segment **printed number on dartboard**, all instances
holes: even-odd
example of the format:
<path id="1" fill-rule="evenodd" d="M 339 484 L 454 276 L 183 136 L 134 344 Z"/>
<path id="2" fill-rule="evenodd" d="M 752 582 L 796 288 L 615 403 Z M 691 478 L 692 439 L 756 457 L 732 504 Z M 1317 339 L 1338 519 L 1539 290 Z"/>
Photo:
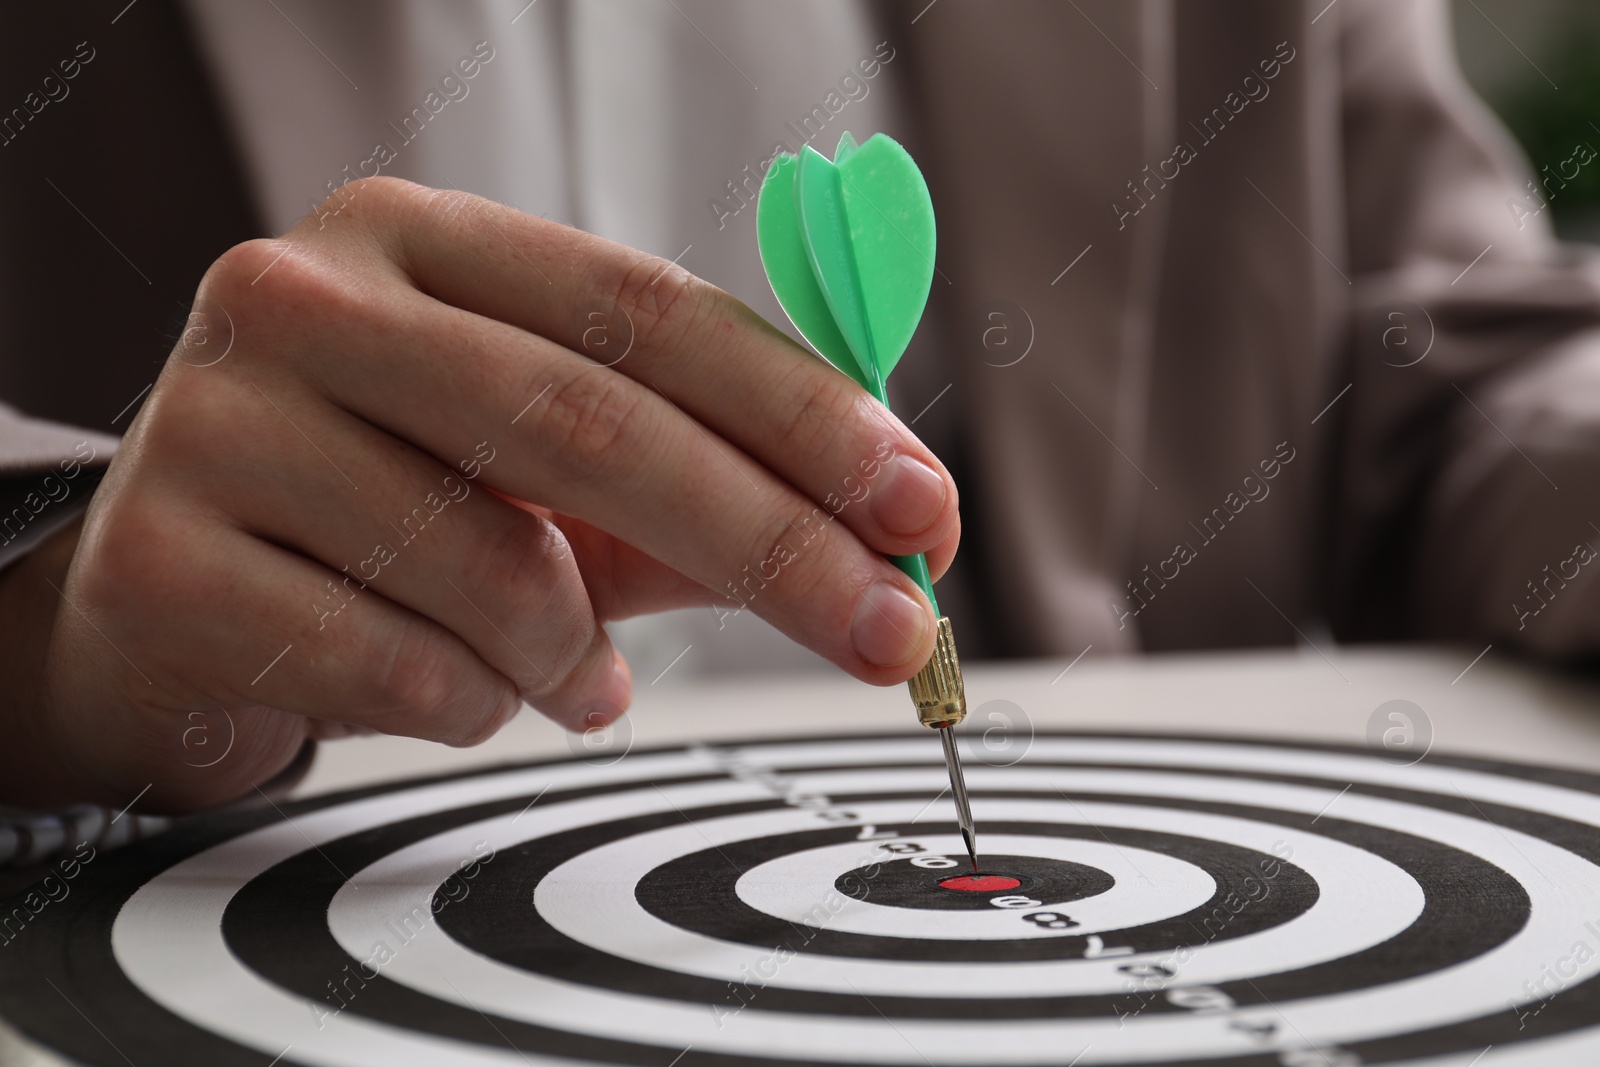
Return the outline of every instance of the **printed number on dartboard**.
<path id="1" fill-rule="evenodd" d="M 1164 982 L 1176 977 L 1177 971 L 1164 963 L 1131 963 L 1118 966 L 1117 970 L 1131 979 L 1147 982 Z"/>
<path id="2" fill-rule="evenodd" d="M 1189 986 L 1166 990 L 1166 999 L 1174 1006 L 1201 1014 L 1225 1011 L 1235 1007 L 1235 1001 L 1229 994 L 1213 986 Z"/>
<path id="3" fill-rule="evenodd" d="M 896 855 L 906 855 L 911 857 L 910 862 L 913 866 L 925 869 L 946 869 L 958 867 L 959 863 L 955 860 L 945 856 L 935 855 L 918 855 L 927 851 L 925 846 L 912 842 L 888 842 L 878 846 L 881 851 Z"/>
<path id="4" fill-rule="evenodd" d="M 880 831 L 875 825 L 867 824 L 862 827 L 856 839 L 863 841 L 878 840 L 884 842 L 877 846 L 879 850 L 892 855 L 911 856 L 911 865 L 926 869 L 947 869 L 959 866 L 957 861 L 948 857 L 935 855 L 917 855 L 928 852 L 926 846 L 915 842 L 883 840 L 897 836 L 898 832 L 892 828 Z"/>
<path id="5" fill-rule="evenodd" d="M 1283 1050 L 1278 1053 L 1278 1067 L 1362 1067 L 1363 1061 L 1358 1054 L 1334 1047 Z M 1229 1023 L 1229 1027 L 1267 1045 L 1275 1043 L 1283 1037 L 1277 1022 L 1269 1018 L 1235 1019 Z M 1233 1003 L 1229 997 L 1229 1007 Z"/>
<path id="6" fill-rule="evenodd" d="M 923 869 L 938 870 L 960 867 L 959 861 L 946 856 L 929 854 L 926 846 L 913 841 L 887 840 L 896 837 L 898 832 L 892 828 L 881 830 L 874 824 L 865 824 L 858 830 L 857 841 L 878 841 L 877 849 L 889 855 L 907 856 L 912 865 Z M 1062 930 L 1077 927 L 1079 923 L 1063 913 L 1048 911 L 1031 911 L 1020 918 L 1039 930 Z M 1040 908 L 1045 902 L 1022 894 L 1009 894 L 989 898 L 988 902 L 991 906 L 1005 910 L 1022 910 Z M 1104 954 L 1116 955 L 1131 952 L 1130 948 L 1119 948 L 1107 951 L 1099 937 L 1092 937 L 1085 958 L 1096 958 Z"/>
<path id="7" fill-rule="evenodd" d="M 1279 1056 L 1280 1067 L 1361 1067 L 1363 1061 L 1357 1054 L 1335 1048 L 1313 1048 L 1283 1051 Z"/>

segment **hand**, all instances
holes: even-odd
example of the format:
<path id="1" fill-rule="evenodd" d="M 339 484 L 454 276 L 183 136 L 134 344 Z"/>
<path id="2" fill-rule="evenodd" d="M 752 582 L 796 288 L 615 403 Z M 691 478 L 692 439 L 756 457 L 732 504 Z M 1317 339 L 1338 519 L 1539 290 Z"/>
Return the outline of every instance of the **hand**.
<path id="1" fill-rule="evenodd" d="M 142 806 L 171 811 L 215 804 L 246 792 L 288 764 L 305 739 L 359 727 L 467 746 L 489 737 L 526 702 L 574 729 L 614 719 L 630 701 L 631 677 L 600 623 L 695 603 L 752 611 L 857 677 L 879 685 L 905 681 L 932 654 L 932 613 L 916 586 L 882 557 L 928 550 L 935 575 L 948 565 L 960 536 L 955 487 L 939 462 L 879 403 L 726 294 L 663 260 L 467 195 L 377 178 L 352 184 L 283 237 L 233 247 L 204 276 L 190 322 L 111 466 L 82 525 L 0 588 L 35 598 L 50 566 L 65 567 L 41 612 L 54 617 L 19 670 L 31 672 L 12 714 L 29 722 L 0 766 L 14 802 L 127 801 L 150 784 Z M 236 738 L 227 757 L 210 767 L 188 758 L 182 740 L 197 714 L 220 721 L 225 708 Z"/>

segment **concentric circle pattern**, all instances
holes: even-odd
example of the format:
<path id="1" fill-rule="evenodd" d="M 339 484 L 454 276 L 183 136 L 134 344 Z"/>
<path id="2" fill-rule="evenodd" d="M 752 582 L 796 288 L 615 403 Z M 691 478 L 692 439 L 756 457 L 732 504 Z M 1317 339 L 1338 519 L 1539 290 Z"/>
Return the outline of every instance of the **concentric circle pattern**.
<path id="1" fill-rule="evenodd" d="M 87 864 L 63 896 L 22 895 L 0 911 L 0 1013 L 38 1041 L 85 1065 L 352 1067 L 532 1065 L 1238 1065 L 1250 1067 L 1600 1063 L 1600 777 L 1437 756 L 1403 767 L 1362 750 L 1196 738 L 1045 734 L 1014 767 L 968 766 L 982 852 L 975 876 L 952 818 L 939 747 L 915 735 L 741 744 L 636 753 L 602 768 L 576 761 L 519 766 L 332 797 L 278 811 L 205 820 Z"/>

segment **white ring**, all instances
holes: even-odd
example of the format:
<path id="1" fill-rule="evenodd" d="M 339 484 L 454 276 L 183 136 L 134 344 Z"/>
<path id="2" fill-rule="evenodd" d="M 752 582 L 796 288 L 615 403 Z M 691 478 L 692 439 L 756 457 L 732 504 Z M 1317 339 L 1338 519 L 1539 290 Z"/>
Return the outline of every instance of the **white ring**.
<path id="1" fill-rule="evenodd" d="M 1006 1020 L 1002 1042 L 991 1028 L 945 1019 L 900 1019 L 893 1031 L 872 1017 L 798 1017 L 751 1007 L 720 1031 L 704 1009 L 609 993 L 603 1015 L 588 1014 L 610 1037 L 755 1055 L 802 1046 L 810 1058 L 915 1062 L 906 1042 L 931 1062 L 1031 1062 L 1044 1050 L 1061 1057 L 1091 1044 L 1080 1064 L 1160 1059 L 1181 1048 L 1190 1056 L 1242 1054 L 1260 1050 L 1224 1024 L 1287 1013 L 1305 1040 L 1323 1043 L 1360 1040 L 1478 1017 L 1525 997 L 1517 986 L 1582 927 L 1600 869 L 1542 839 L 1451 813 L 1362 794 L 1204 775 L 1207 768 L 1302 774 L 1342 782 L 1374 782 L 1544 811 L 1600 827 L 1600 797 L 1555 786 L 1424 764 L 1398 768 L 1370 759 L 1277 747 L 1040 738 L 1029 758 L 1164 765 L 1200 773 L 1059 770 L 1026 765 L 995 772 L 972 767 L 974 790 L 1042 788 L 1258 804 L 1270 798 L 1282 809 L 1317 815 L 1334 800 L 1328 817 L 1398 828 L 1462 849 L 1500 866 L 1522 882 L 1534 904 L 1522 932 L 1473 960 L 1387 986 L 1216 1015 L 1153 1014 L 1121 1029 L 1115 1020 Z M 334 1066 L 417 1064 L 465 1065 L 530 1063 L 525 1054 L 441 1038 L 344 1013 L 316 1027 L 310 1004 L 241 967 L 220 937 L 220 917 L 229 899 L 247 880 L 312 846 L 402 819 L 554 786 L 654 780 L 715 769 L 710 752 L 633 756 L 614 768 L 546 767 L 418 787 L 319 810 L 243 835 L 174 865 L 128 899 L 112 930 L 116 958 L 130 980 L 168 1010 L 217 1034 L 275 1056 L 291 1041 L 296 1061 Z M 533 808 L 516 839 L 667 808 L 661 800 L 689 807 L 764 798 L 759 784 L 714 781 L 656 792 L 653 788 Z M 815 744 L 739 750 L 738 757 L 780 769 L 795 763 L 927 763 L 923 745 L 857 740 L 829 746 Z M 930 796 L 940 787 L 934 768 L 897 772 L 789 775 L 807 790 L 880 792 L 913 781 Z M 480 958 L 480 973 L 455 991 L 483 1010 L 515 1018 L 526 1004 L 507 1003 L 489 979 L 500 965 Z M 557 999 L 593 992 L 552 982 Z M 1598 965 L 1589 960 L 1571 981 L 1592 977 Z M 449 941 L 433 928 L 416 943 Z M 395 961 L 409 970 L 411 945 Z M 1315 835 L 1285 830 L 1293 843 Z"/>
<path id="2" fill-rule="evenodd" d="M 750 869 L 736 881 L 737 896 L 751 907 L 789 922 L 817 926 L 844 933 L 923 940 L 1013 940 L 1025 937 L 1073 937 L 1124 929 L 1165 920 L 1201 907 L 1216 894 L 1216 883 L 1201 867 L 1158 852 L 1100 841 L 1049 836 L 993 833 L 983 835 L 985 853 L 1055 859 L 1087 865 L 1109 874 L 1115 882 L 1109 890 L 1068 902 L 1054 901 L 1042 890 L 1032 906 L 929 911 L 883 904 L 873 899 L 871 878 L 858 875 L 866 894 L 834 908 L 835 881 L 842 872 L 909 857 L 882 855 L 867 843 L 853 842 L 803 850 L 775 858 Z M 963 839 L 955 835 L 925 835 L 917 838 L 932 856 L 961 854 L 963 862 L 958 869 L 926 871 L 930 878 L 966 874 Z M 1072 927 L 1055 930 L 1024 921 L 1024 914 L 1040 910 L 1071 913 Z M 818 904 L 829 900 L 819 923 Z M 1009 896 L 1030 897 L 1019 889 Z"/>
<path id="3" fill-rule="evenodd" d="M 742 943 L 718 940 L 672 925 L 642 909 L 633 893 L 640 875 L 677 854 L 790 831 L 805 813 L 768 810 L 657 830 L 610 842 L 570 859 L 540 881 L 533 898 L 537 911 L 556 930 L 603 953 L 664 969 L 737 984 L 771 952 Z M 1295 858 L 1329 887 L 1305 913 L 1271 930 L 1203 945 L 1183 967 L 1184 982 L 1211 983 L 1258 976 L 1264 952 L 1282 969 L 1311 966 L 1388 939 L 1403 931 L 1422 909 L 1422 892 L 1402 870 L 1364 851 L 1313 834 Z M 948 997 L 955 988 L 974 999 L 1119 994 L 1128 986 L 1121 968 L 1132 960 L 1153 961 L 1169 952 L 1137 956 L 996 962 L 879 960 L 804 953 L 784 962 L 778 986 L 817 992 L 857 991 L 870 996 Z M 454 859 L 479 839 L 508 848 L 503 819 L 464 826 L 397 851 L 378 861 L 336 894 L 329 910 L 330 929 L 349 953 L 363 959 L 395 914 L 416 913 L 453 869 Z M 1219 816 L 1130 805 L 1078 806 L 1097 825 L 1199 834 L 1266 853 L 1282 827 Z M 443 936 L 397 958 L 384 973 L 435 996 L 452 999 L 442 976 L 477 974 L 489 959 Z M 493 961 L 492 984 L 515 1018 L 550 1026 L 571 1018 L 571 1009 L 550 1008 L 549 979 Z M 1044 822 L 1064 811 L 1062 801 L 990 801 L 992 818 Z M 914 801 L 857 806 L 870 818 L 914 809 Z M 842 916 L 861 916 L 867 906 L 834 892 Z M 1024 936 L 1030 927 L 1019 914 L 1000 914 Z"/>

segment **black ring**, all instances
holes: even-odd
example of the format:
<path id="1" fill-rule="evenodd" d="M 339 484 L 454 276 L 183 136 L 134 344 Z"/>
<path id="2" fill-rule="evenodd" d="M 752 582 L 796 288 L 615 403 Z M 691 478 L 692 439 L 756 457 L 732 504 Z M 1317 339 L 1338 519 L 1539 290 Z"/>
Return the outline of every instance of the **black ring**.
<path id="1" fill-rule="evenodd" d="M 182 1067 L 192 1064 L 260 1067 L 261 1053 L 210 1033 L 166 1011 L 122 974 L 110 949 L 110 928 L 124 901 L 157 874 L 186 858 L 279 818 L 273 811 L 205 819 L 182 833 L 98 857 L 73 885 L 72 894 L 32 916 L 22 934 L 0 949 L 0 1013 L 29 1034 L 89 1065 L 121 1065 L 124 1056 Z M 1600 978 L 1566 987 L 1531 1018 L 1506 1009 L 1462 1023 L 1341 1046 L 1371 1063 L 1512 1044 L 1593 1025 L 1600 1016 Z M 1600 831 L 1556 816 L 1441 794 L 1358 784 L 1350 791 L 1446 810 L 1546 839 L 1593 862 L 1600 862 Z M 524 806 L 526 797 L 384 826 L 323 847 L 349 860 L 369 847 L 378 856 L 454 825 Z M 1397 939 L 1351 958 L 1374 971 L 1365 987 L 1439 969 L 1436 945 L 1414 945 L 1408 953 L 1394 950 Z M 1429 763 L 1541 781 L 1600 795 L 1600 777 L 1432 756 Z M 598 1062 L 661 1064 L 678 1049 L 581 1036 L 585 1053 Z M 555 1053 L 561 1051 L 538 1039 L 553 1032 L 498 1019 L 498 1030 L 479 1019 L 478 1029 L 462 1039 L 503 1046 L 502 1030 L 524 1049 Z M 304 888 L 326 904 L 343 880 L 316 870 L 313 862 L 327 868 L 314 851 L 289 859 L 250 884 L 273 880 L 297 866 L 315 883 Z M 1336 791 L 1347 784 L 1302 776 L 1261 774 L 1191 765 L 1152 765 L 1147 770 L 1320 785 Z M 1439 890 L 1447 912 L 1435 918 L 1456 928 L 1477 918 L 1446 871 Z M 409 791 L 425 783 L 409 782 L 289 806 L 290 817 L 384 793 Z M 1256 979 L 1254 984 L 1277 1001 L 1305 995 L 1306 972 Z M 681 1066 L 761 1062 L 752 1056 L 705 1055 L 697 1048 L 684 1056 Z M 234 898 L 225 921 L 235 935 L 255 936 L 237 925 L 254 926 Z M 1520 926 L 1527 900 L 1512 880 L 1518 898 L 1495 919 Z M 431 1021 L 443 1009 L 466 1010 L 408 990 Z M 309 959 L 323 946 L 284 945 L 279 924 L 277 954 Z M 1275 1052 L 1231 1060 L 1233 1064 L 1266 1067 L 1280 1062 Z M 312 928 L 332 946 L 339 966 L 352 962 L 333 942 L 319 915 Z M 1283 742 L 1242 743 L 1349 753 L 1350 749 Z M 1325 815 L 1311 831 L 1336 836 L 1346 827 Z M 398 1020 L 403 1027 L 436 1032 L 414 1012 Z M 1276 814 L 1278 822 L 1307 830 L 1307 817 Z M 22 905 L 25 894 L 0 907 L 0 918 Z M 253 906 L 277 907 L 248 887 Z M 758 755 L 761 747 L 791 742 L 767 742 L 742 746 Z M 604 791 L 638 789 L 645 783 L 629 782 Z M 805 1061 L 778 1056 L 768 1062 L 799 1065 Z M 778 803 L 757 802 L 741 810 L 781 807 Z M 98 1030 L 85 1029 L 80 1009 L 92 1018 Z M 1234 993 L 1240 1006 L 1260 1001 Z M 902 770 L 933 761 L 891 765 Z M 1138 802 L 1112 793 L 1118 803 Z M 1032 767 L 1062 766 L 1039 760 Z M 662 825 L 682 818 L 674 812 Z M 1150 801 L 1170 807 L 1169 798 Z M 361 1012 L 359 998 L 349 1010 Z"/>
<path id="2" fill-rule="evenodd" d="M 803 930 L 753 907 L 738 897 L 728 863 L 745 870 L 792 852 L 855 840 L 856 827 L 837 827 L 750 839 L 679 857 L 648 872 L 635 891 L 640 904 L 658 918 L 709 937 L 742 942 L 764 951 L 784 946 L 794 951 L 844 957 L 915 961 L 979 962 L 1080 959 L 1089 947 L 1085 936 L 1039 936 L 1026 928 L 1020 914 L 1015 940 L 918 940 L 843 932 L 809 923 Z M 1276 926 L 1305 912 L 1319 896 L 1315 881 L 1299 866 L 1247 848 L 1162 832 L 1114 827 L 1098 828 L 1017 821 L 985 821 L 988 833 L 1097 841 L 1165 853 L 1198 866 L 1213 878 L 1218 888 L 1209 900 L 1186 914 L 1105 935 L 1105 943 L 1132 947 L 1135 952 L 1162 951 L 1200 940 L 1227 940 Z M 956 833 L 954 824 L 918 823 L 929 835 Z M 1230 895 L 1245 899 L 1252 898 L 1248 906 L 1230 907 Z M 690 891 L 700 905 L 691 910 L 683 905 Z M 985 797 L 1020 796 L 1036 800 L 1037 794 L 990 794 Z M 1259 889 L 1246 891 L 1243 882 L 1253 876 Z M 841 803 L 862 802 L 866 797 L 847 796 Z M 917 799 L 885 794 L 872 799 Z M 1047 901 L 1039 910 L 1055 910 Z"/>

